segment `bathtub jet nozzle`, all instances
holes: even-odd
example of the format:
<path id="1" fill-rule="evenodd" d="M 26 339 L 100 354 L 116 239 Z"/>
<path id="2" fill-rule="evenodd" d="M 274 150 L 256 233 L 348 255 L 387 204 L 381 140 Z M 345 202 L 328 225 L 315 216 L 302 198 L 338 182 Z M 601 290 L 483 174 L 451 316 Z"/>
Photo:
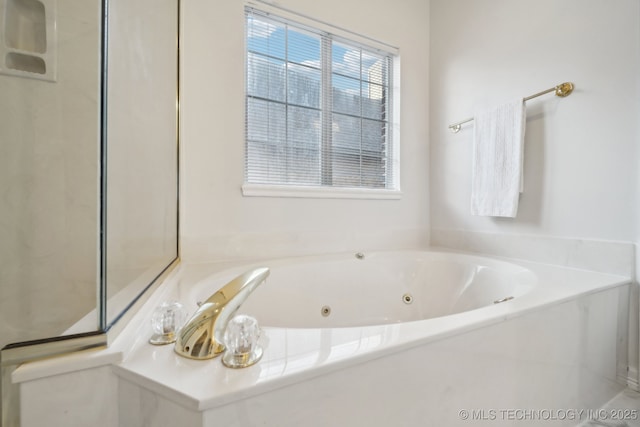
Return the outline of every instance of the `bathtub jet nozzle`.
<path id="1" fill-rule="evenodd" d="M 224 334 L 228 323 L 238 309 L 251 293 L 269 276 L 270 272 L 268 268 L 261 267 L 248 271 L 232 280 L 217 291 L 202 304 L 179 332 L 174 349 L 177 354 L 188 358 L 201 360 L 214 358 L 225 350 L 224 341 Z"/>

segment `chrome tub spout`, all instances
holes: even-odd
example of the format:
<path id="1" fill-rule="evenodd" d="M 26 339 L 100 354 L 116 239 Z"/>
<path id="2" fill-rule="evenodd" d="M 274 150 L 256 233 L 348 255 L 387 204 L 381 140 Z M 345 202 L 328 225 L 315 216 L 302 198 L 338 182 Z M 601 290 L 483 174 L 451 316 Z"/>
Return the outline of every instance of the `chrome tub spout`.
<path id="1" fill-rule="evenodd" d="M 267 278 L 270 272 L 269 268 L 256 268 L 241 275 L 232 280 L 217 291 L 202 304 L 191 318 L 179 332 L 174 349 L 179 355 L 193 359 L 211 359 L 224 351 L 223 336 L 228 323 L 234 314 L 251 293 Z"/>

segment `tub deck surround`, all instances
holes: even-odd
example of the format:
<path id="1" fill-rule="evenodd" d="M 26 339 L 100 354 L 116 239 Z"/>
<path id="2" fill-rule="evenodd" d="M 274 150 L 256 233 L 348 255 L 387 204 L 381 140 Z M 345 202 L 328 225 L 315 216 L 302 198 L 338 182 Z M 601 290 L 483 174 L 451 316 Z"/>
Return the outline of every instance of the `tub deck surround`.
<path id="1" fill-rule="evenodd" d="M 129 348 L 123 362 L 113 366 L 114 373 L 123 380 L 164 397 L 192 411 L 205 411 L 311 379 L 345 368 L 418 347 L 422 345 L 509 320 L 581 297 L 628 285 L 631 280 L 627 277 L 516 260 L 503 260 L 516 271 L 529 271 L 536 279 L 531 289 L 509 301 L 451 315 L 422 320 L 364 326 L 322 328 L 272 327 L 263 322 L 264 355 L 259 363 L 249 368 L 237 370 L 224 367 L 218 358 L 207 361 L 195 361 L 178 356 L 171 346 L 156 347 L 146 343 L 146 336 L 136 340 Z M 253 267 L 247 264 L 226 269 L 218 265 L 185 266 L 164 285 L 163 299 L 176 298 L 189 306 L 197 290 L 195 283 L 199 283 L 210 274 L 221 277 Z M 286 317 L 286 305 L 297 303 L 292 299 L 276 303 L 270 302 L 263 304 L 273 310 L 280 310 Z M 276 261 L 258 264 L 272 267 L 272 279 L 277 276 L 277 270 L 292 260 Z M 316 257 L 317 261 L 335 261 L 341 257 L 352 259 L 354 254 L 346 254 L 340 256 Z M 148 305 L 139 319 L 147 324 L 153 307 Z M 410 251 L 402 255 L 431 253 Z M 462 255 L 450 252 L 453 259 Z M 492 258 L 488 263 L 499 262 Z M 270 286 L 268 281 L 263 288 Z"/>
<path id="2" fill-rule="evenodd" d="M 456 416 L 462 404 L 476 408 L 493 408 L 496 402 L 516 408 L 535 402 L 540 407 L 597 408 L 623 389 L 627 365 L 626 305 L 629 292 L 628 277 L 495 257 L 487 261 L 506 261 L 517 269 L 529 270 L 537 279 L 532 289 L 510 301 L 443 317 L 381 325 L 322 328 L 271 327 L 263 324 L 264 356 L 258 364 L 240 371 L 224 367 L 219 358 L 204 362 L 179 357 L 170 346 L 158 347 L 148 344 L 152 311 L 163 301 L 177 299 L 189 304 L 199 285 L 209 278 L 245 271 L 254 264 L 198 264 L 178 266 L 136 314 L 108 349 L 21 365 L 11 377 L 20 383 L 25 427 L 47 424 L 114 426 L 156 425 L 215 426 L 222 422 L 230 425 L 321 426 L 339 419 L 346 425 L 420 425 L 426 418 L 450 425 L 470 425 Z M 107 405 L 118 408 L 118 421 L 107 420 L 99 410 Z M 277 269 L 288 262 L 300 262 L 303 258 L 256 263 Z M 317 261 L 343 257 L 356 261 L 353 254 L 315 257 Z M 271 309 L 282 310 L 295 301 L 287 300 Z M 489 381 L 497 395 L 484 393 Z M 397 397 L 398 390 L 406 390 L 407 396 Z M 375 260 L 370 252 L 364 259 Z"/>

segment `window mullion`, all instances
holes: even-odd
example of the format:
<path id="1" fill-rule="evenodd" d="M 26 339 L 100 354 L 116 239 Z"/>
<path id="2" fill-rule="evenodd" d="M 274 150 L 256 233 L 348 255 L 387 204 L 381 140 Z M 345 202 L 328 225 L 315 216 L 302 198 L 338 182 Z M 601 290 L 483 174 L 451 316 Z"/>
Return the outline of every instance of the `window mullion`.
<path id="1" fill-rule="evenodd" d="M 321 46 L 321 80 L 322 94 L 321 107 L 322 111 L 321 142 L 321 154 L 320 158 L 321 176 L 322 185 L 326 185 L 330 186 L 333 184 L 332 169 L 332 160 L 333 156 L 332 143 L 332 41 L 330 37 L 323 35 Z"/>
<path id="2" fill-rule="evenodd" d="M 363 90 L 364 81 L 363 83 L 362 54 L 362 49 L 359 49 L 359 70 L 360 92 L 360 113 L 359 122 L 360 126 L 359 133 L 359 172 L 360 184 L 362 187 L 363 181 L 363 158 L 364 154 L 363 147 L 363 101 L 364 97 Z"/>
<path id="3" fill-rule="evenodd" d="M 285 40 L 284 45 L 284 84 L 285 114 L 284 131 L 285 139 L 284 143 L 285 169 L 288 182 L 291 178 L 291 164 L 293 159 L 290 158 L 291 148 L 290 149 L 289 115 L 289 30 L 289 25 L 285 25 L 285 31 L 284 36 Z"/>

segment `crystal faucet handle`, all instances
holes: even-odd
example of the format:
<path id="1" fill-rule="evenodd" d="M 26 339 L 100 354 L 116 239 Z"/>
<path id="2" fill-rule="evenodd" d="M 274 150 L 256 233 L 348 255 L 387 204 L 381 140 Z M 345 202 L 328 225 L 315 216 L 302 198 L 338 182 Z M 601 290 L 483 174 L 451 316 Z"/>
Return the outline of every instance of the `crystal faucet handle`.
<path id="1" fill-rule="evenodd" d="M 170 344 L 176 341 L 176 334 L 185 323 L 187 315 L 186 311 L 182 305 L 176 301 L 169 301 L 161 304 L 154 310 L 151 321 L 153 334 L 149 341 L 151 344 L 158 345 Z"/>
<path id="2" fill-rule="evenodd" d="M 224 344 L 226 349 L 221 360 L 225 366 L 233 368 L 242 368 L 250 366 L 259 361 L 263 354 L 263 350 L 259 342 L 261 332 L 257 320 L 251 316 L 243 315 L 237 315 L 229 321 L 224 334 Z"/>

